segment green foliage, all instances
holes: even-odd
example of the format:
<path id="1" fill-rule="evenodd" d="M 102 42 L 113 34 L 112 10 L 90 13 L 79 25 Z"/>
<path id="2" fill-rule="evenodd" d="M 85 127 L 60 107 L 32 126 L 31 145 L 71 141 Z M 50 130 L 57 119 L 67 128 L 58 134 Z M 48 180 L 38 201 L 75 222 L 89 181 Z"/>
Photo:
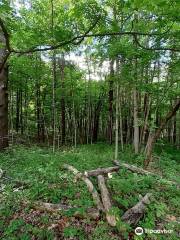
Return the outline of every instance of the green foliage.
<path id="1" fill-rule="evenodd" d="M 69 238 L 78 237 L 79 240 L 83 240 L 85 236 L 84 235 L 83 231 L 81 229 L 77 229 L 77 227 L 66 227 L 63 232 L 63 234 L 65 238 Z"/>
<path id="2" fill-rule="evenodd" d="M 1 202 L 0 215 L 1 217 L 0 226 L 2 234 L 1 239 L 30 239 L 35 236 L 39 239 L 53 239 L 54 232 L 47 228 L 53 224 L 53 218 L 57 219 L 57 215 L 45 213 L 39 215 L 37 222 L 33 223 L 28 222 L 26 216 L 31 216 L 32 212 L 32 205 L 30 204 L 25 207 L 21 204 L 27 200 L 31 202 L 40 201 L 55 203 L 64 202 L 77 207 L 66 211 L 59 212 L 58 217 L 60 218 L 63 216 L 70 220 L 77 211 L 83 216 L 88 208 L 94 205 L 91 197 L 84 183 L 80 181 L 74 182 L 74 176 L 66 171 L 62 169 L 62 164 L 67 163 L 72 165 L 81 171 L 103 167 L 109 167 L 111 164 L 113 146 L 109 146 L 104 144 L 96 144 L 88 146 L 79 146 L 76 148 L 65 148 L 61 151 L 56 151 L 53 155 L 50 149 L 43 149 L 36 147 L 29 148 L 21 147 L 14 147 L 3 153 L 0 153 L 0 166 L 10 178 L 1 180 L 5 187 L 1 195 Z M 148 192 L 152 192 L 154 199 L 148 208 L 146 213 L 139 223 L 143 228 L 156 229 L 156 222 L 163 222 L 167 215 L 179 216 L 179 192 L 176 187 L 165 182 L 160 181 L 153 177 L 134 174 L 122 168 L 119 173 L 114 173 L 112 178 L 107 180 L 109 189 L 114 203 L 111 212 L 117 216 L 118 222 L 116 230 L 122 236 L 126 239 L 130 232 L 134 232 L 134 228 L 121 221 L 121 217 L 125 211 L 135 205 L 139 200 L 143 196 Z M 93 221 L 87 219 L 87 224 L 91 225 L 92 230 L 88 237 L 91 239 L 109 239 L 113 240 L 118 239 L 117 234 L 112 231 L 103 218 L 95 227 Z M 164 174 L 169 180 L 175 179 L 178 180 L 174 175 L 177 164 L 171 165 L 171 170 L 169 173 L 169 158 L 174 159 L 175 162 L 179 160 L 176 155 L 180 153 L 175 151 L 175 156 L 173 154 L 173 150 L 169 147 L 163 147 L 163 152 L 161 164 Z M 68 226 L 63 231 L 64 237 L 74 237 L 80 239 L 85 239 L 87 237 L 83 223 L 78 227 L 70 222 Z M 122 153 L 126 162 L 133 163 L 128 145 Z M 172 239 L 176 237 L 177 226 L 175 223 L 174 227 L 171 225 L 164 225 L 164 229 L 173 229 Z M 28 185 L 23 188 L 15 192 L 14 190 L 18 188 L 13 180 L 24 182 Z M 138 164 L 139 160 L 137 156 L 134 156 L 133 162 Z M 155 237 L 159 240 L 163 237 L 156 234 Z M 97 186 L 95 179 L 92 179 L 93 183 Z M 159 146 L 156 151 L 160 151 Z"/>

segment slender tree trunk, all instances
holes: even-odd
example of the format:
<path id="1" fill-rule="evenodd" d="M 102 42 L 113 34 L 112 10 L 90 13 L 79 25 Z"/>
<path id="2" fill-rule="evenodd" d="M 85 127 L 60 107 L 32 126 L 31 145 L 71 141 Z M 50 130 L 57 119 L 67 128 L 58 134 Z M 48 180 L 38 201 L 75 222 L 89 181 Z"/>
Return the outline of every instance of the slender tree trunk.
<path id="1" fill-rule="evenodd" d="M 39 82 L 37 77 L 36 82 L 36 111 L 37 127 L 37 132 L 38 142 L 42 141 L 41 140 L 41 110 L 40 95 L 40 87 Z"/>
<path id="2" fill-rule="evenodd" d="M 8 68 L 7 64 L 3 64 L 6 53 L 5 40 L 5 39 L 0 27 L 0 68 L 2 67 L 2 71 L 1 69 L 0 73 L 0 150 L 2 150 L 8 147 L 8 94 L 7 90 L 8 78 Z M 3 65 L 4 65 L 3 68 L 2 65 Z"/>
<path id="3" fill-rule="evenodd" d="M 16 132 L 18 133 L 19 132 L 20 120 L 20 92 L 19 87 L 16 92 Z"/>
<path id="4" fill-rule="evenodd" d="M 115 160 L 118 160 L 118 154 L 119 138 L 119 102 L 118 104 L 119 98 L 119 85 L 117 81 L 116 86 L 116 112 L 115 127 Z"/>
<path id="5" fill-rule="evenodd" d="M 176 141 L 177 149 L 180 149 L 180 111 L 179 111 L 176 116 Z"/>
<path id="6" fill-rule="evenodd" d="M 152 155 L 153 147 L 157 139 L 159 138 L 162 131 L 165 127 L 168 121 L 175 115 L 178 110 L 180 106 L 180 100 L 178 99 L 176 103 L 170 112 L 168 112 L 164 119 L 162 121 L 160 125 L 153 134 L 150 134 L 147 144 L 145 152 L 146 155 L 144 163 L 144 167 L 147 167 L 152 159 Z"/>
<path id="7" fill-rule="evenodd" d="M 8 98 L 10 98 L 9 107 L 9 115 L 10 123 L 10 127 L 9 131 L 11 136 L 11 144 L 13 145 L 14 140 L 13 137 L 14 137 L 13 135 L 14 131 L 13 116 L 14 110 L 13 112 L 14 106 L 14 99 L 13 84 L 11 84 L 11 87 L 9 93 L 10 97 Z"/>
<path id="8" fill-rule="evenodd" d="M 65 98 L 64 94 L 65 88 L 64 83 L 65 85 L 64 78 L 65 78 L 64 74 L 65 62 L 64 55 L 62 55 L 61 62 L 59 59 L 59 64 L 61 76 L 61 142 L 63 146 L 65 144 L 66 132 L 66 126 L 65 109 Z"/>
<path id="9" fill-rule="evenodd" d="M 113 84 L 114 68 L 114 60 L 111 60 L 110 63 L 110 73 L 109 88 L 109 115 L 108 130 L 109 143 L 112 144 L 113 132 Z"/>
<path id="10" fill-rule="evenodd" d="M 55 151 L 56 139 L 56 105 L 55 107 L 56 99 L 56 90 L 55 92 L 56 84 L 56 54 L 55 50 L 53 50 L 52 67 L 52 99 L 52 120 L 53 136 L 53 152 Z M 51 28 L 52 40 L 54 43 L 54 2 L 55 1 L 51 0 Z"/>
<path id="11" fill-rule="evenodd" d="M 139 133 L 138 118 L 138 106 L 137 95 L 137 91 L 135 88 L 133 91 L 133 99 L 134 107 L 133 105 L 134 111 L 133 109 L 134 117 L 134 146 L 135 154 L 138 154 L 139 150 Z"/>
<path id="12" fill-rule="evenodd" d="M 172 119 L 171 124 L 171 142 L 173 145 L 176 141 L 176 117 L 175 115 Z"/>
<path id="13" fill-rule="evenodd" d="M 20 126 L 21 134 L 22 136 L 24 132 L 23 117 L 23 94 L 22 87 L 21 85 L 20 94 Z"/>
<path id="14" fill-rule="evenodd" d="M 52 121 L 53 137 L 52 135 L 53 139 L 53 152 L 55 151 L 56 139 L 56 113 L 55 98 L 56 98 L 55 95 L 56 75 L 56 55 L 54 50 L 53 55 L 53 60 L 52 58 L 53 63 L 52 61 L 53 67 L 52 65 L 53 69 L 52 84 Z"/>
<path id="15" fill-rule="evenodd" d="M 98 138 L 99 124 L 99 120 L 102 104 L 102 97 L 105 95 L 101 95 L 103 96 L 100 96 L 97 104 L 95 108 L 94 114 L 94 118 L 93 131 L 93 142 L 96 142 Z"/>
<path id="16" fill-rule="evenodd" d="M 116 96 L 115 107 L 116 111 L 115 120 L 115 160 L 118 160 L 118 155 L 119 139 L 119 77 L 117 77 L 116 82 Z M 116 62 L 116 75 L 119 76 L 119 72 L 120 68 L 119 64 L 119 60 L 117 57 Z"/>
<path id="17" fill-rule="evenodd" d="M 77 146 L 77 127 L 76 118 L 75 109 L 74 98 L 73 100 L 73 119 L 74 133 L 74 145 L 75 149 Z"/>
<path id="18" fill-rule="evenodd" d="M 28 86 L 27 82 L 28 84 L 28 79 L 26 78 L 25 82 L 24 97 L 24 130 L 27 136 L 27 129 L 28 125 L 27 127 L 28 123 Z"/>
<path id="19" fill-rule="evenodd" d="M 144 146 L 145 142 L 145 141 L 148 129 L 148 120 L 150 111 L 151 103 L 151 98 L 146 94 L 145 93 L 144 100 L 144 125 L 142 126 L 141 133 L 141 142 Z"/>
<path id="20" fill-rule="evenodd" d="M 122 109 L 121 105 L 122 107 L 121 101 L 122 97 L 120 96 L 119 99 L 119 117 L 120 121 L 119 119 L 120 127 L 120 133 L 121 147 L 122 152 L 124 149 L 123 133 L 123 122 L 122 113 Z M 123 94 L 122 93 L 122 89 L 120 89 L 120 95 Z"/>

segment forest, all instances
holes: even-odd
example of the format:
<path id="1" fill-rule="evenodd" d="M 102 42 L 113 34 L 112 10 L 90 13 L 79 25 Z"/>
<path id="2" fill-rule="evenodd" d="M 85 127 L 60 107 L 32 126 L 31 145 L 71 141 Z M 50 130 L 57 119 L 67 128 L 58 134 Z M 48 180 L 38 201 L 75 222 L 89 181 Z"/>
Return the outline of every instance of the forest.
<path id="1" fill-rule="evenodd" d="M 180 1 L 176 0 L 6 0 L 0 0 L 0 239 L 5 240 L 146 240 L 176 240 L 180 238 L 180 84 L 180 17 L 179 13 Z"/>

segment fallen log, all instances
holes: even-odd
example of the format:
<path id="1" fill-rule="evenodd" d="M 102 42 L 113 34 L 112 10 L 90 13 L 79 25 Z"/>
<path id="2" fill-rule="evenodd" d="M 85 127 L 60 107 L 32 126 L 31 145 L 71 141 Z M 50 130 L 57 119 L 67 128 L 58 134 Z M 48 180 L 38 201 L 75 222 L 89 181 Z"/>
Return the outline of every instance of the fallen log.
<path id="1" fill-rule="evenodd" d="M 74 209 L 78 208 L 76 206 L 72 206 L 64 204 L 54 204 L 46 202 L 39 202 L 41 201 L 32 202 L 34 203 L 27 201 L 22 202 L 27 205 L 28 204 L 29 206 L 29 204 L 35 209 L 39 211 L 46 211 L 50 213 L 57 213 L 57 215 L 59 211 L 68 211 L 70 209 Z M 84 213 L 80 211 L 76 210 L 73 214 L 74 217 L 83 218 L 84 218 L 88 217 L 92 219 L 97 220 L 100 216 L 99 210 L 95 208 L 87 208 L 85 212 Z"/>
<path id="2" fill-rule="evenodd" d="M 116 226 L 116 217 L 110 213 L 110 211 L 112 207 L 111 201 L 110 198 L 109 192 L 106 186 L 104 177 L 102 175 L 98 175 L 98 185 L 101 192 L 101 197 L 104 207 L 106 215 L 107 222 L 112 226 Z"/>
<path id="3" fill-rule="evenodd" d="M 91 181 L 83 174 L 77 170 L 77 169 L 70 165 L 66 164 L 65 165 L 64 163 L 63 168 L 68 170 L 72 172 L 75 176 L 77 178 L 79 178 L 83 180 L 87 186 L 89 192 L 92 194 L 93 200 L 98 209 L 99 210 L 104 211 L 104 209 L 98 193 Z"/>
<path id="4" fill-rule="evenodd" d="M 3 171 L 4 170 L 0 169 L 0 179 L 3 175 Z"/>
<path id="5" fill-rule="evenodd" d="M 152 194 L 151 193 L 147 193 L 135 206 L 126 211 L 122 217 L 122 220 L 131 225 L 137 225 L 137 224 L 142 217 L 145 212 L 147 205 L 151 204 L 150 203 Z"/>
<path id="6" fill-rule="evenodd" d="M 151 172 L 148 171 L 141 168 L 138 168 L 138 167 L 134 165 L 130 165 L 125 163 L 120 163 L 119 161 L 115 160 L 113 162 L 116 166 L 123 167 L 130 171 L 134 173 L 140 174 L 142 175 L 153 176 L 158 178 L 158 180 L 160 180 L 164 182 L 173 185 L 171 184 L 178 186 L 176 187 L 180 188 L 180 184 L 179 184 L 176 182 L 162 178 L 163 177 L 155 173 Z"/>
<path id="7" fill-rule="evenodd" d="M 54 212 L 59 211 L 63 211 L 63 210 L 65 211 L 74 207 L 68 205 L 62 204 L 55 204 L 44 202 L 36 201 L 38 202 L 34 202 L 33 205 L 35 208 L 36 206 L 36 209 L 42 210 L 53 211 L 51 212 L 56 211 Z"/>
<path id="8" fill-rule="evenodd" d="M 92 176 L 96 176 L 110 173 L 119 171 L 120 167 L 119 166 L 115 166 L 115 167 L 102 168 L 98 168 L 94 170 L 86 171 L 85 170 L 84 175 L 88 177 Z"/>
<path id="9" fill-rule="evenodd" d="M 155 175 L 155 176 L 157 175 L 153 173 L 148 171 L 141 168 L 139 168 L 133 165 L 131 165 L 124 163 L 120 163 L 119 161 L 115 160 L 114 159 L 113 163 L 118 166 L 120 167 L 124 167 L 130 171 L 133 172 L 144 175 L 144 174 L 147 175 Z"/>

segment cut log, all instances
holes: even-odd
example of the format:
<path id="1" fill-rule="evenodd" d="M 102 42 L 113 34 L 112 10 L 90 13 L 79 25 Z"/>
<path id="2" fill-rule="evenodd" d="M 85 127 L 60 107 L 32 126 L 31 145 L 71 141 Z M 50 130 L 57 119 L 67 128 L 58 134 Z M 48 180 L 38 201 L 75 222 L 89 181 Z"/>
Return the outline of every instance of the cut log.
<path id="1" fill-rule="evenodd" d="M 135 206 L 126 211 L 122 217 L 122 220 L 131 225 L 137 225 L 137 224 L 142 217 L 145 212 L 147 205 L 150 204 L 152 194 L 151 193 L 147 193 Z"/>
<path id="2" fill-rule="evenodd" d="M 112 226 L 116 226 L 116 217 L 110 213 L 110 211 L 112 207 L 111 201 L 110 198 L 109 192 L 106 186 L 104 177 L 102 175 L 98 175 L 98 185 L 101 192 L 101 197 L 104 207 L 106 215 L 107 222 Z"/>
<path id="3" fill-rule="evenodd" d="M 34 202 L 33 205 L 35 207 L 39 209 L 39 210 L 43 210 L 52 211 L 52 212 L 55 211 L 60 211 L 65 210 L 65 211 L 74 207 L 63 204 L 54 204 L 45 202 L 41 202 L 37 201 L 38 202 Z"/>
<path id="4" fill-rule="evenodd" d="M 44 202 L 37 201 L 32 203 L 27 201 L 22 202 L 26 205 L 29 204 L 34 208 L 37 210 L 42 211 L 46 211 L 50 213 L 57 213 L 57 215 L 59 211 L 68 211 L 70 209 L 74 209 L 78 207 L 62 204 L 55 204 Z M 83 218 L 89 217 L 90 218 L 96 220 L 99 218 L 100 214 L 98 209 L 94 208 L 89 208 L 86 210 L 87 211 L 83 213 L 77 210 L 75 211 L 73 215 L 74 217 Z"/>
<path id="5" fill-rule="evenodd" d="M 173 184 L 174 186 L 175 184 L 177 188 L 180 188 L 180 184 L 176 182 L 162 178 L 163 177 L 155 173 L 151 172 L 148 171 L 141 168 L 136 167 L 138 166 L 131 165 L 124 163 L 120 163 L 119 161 L 115 160 L 112 162 L 117 166 L 123 167 L 132 172 L 135 173 L 143 175 L 152 176 L 159 178 L 157 179 L 165 183 L 172 185 Z"/>
<path id="6" fill-rule="evenodd" d="M 3 175 L 3 171 L 4 170 L 0 169 L 0 179 Z"/>
<path id="7" fill-rule="evenodd" d="M 115 166 L 115 167 L 102 168 L 98 168 L 94 170 L 86 171 L 85 170 L 84 175 L 88 177 L 92 176 L 96 176 L 110 173 L 119 171 L 120 167 L 119 166 Z"/>
<path id="8" fill-rule="evenodd" d="M 63 164 L 63 168 L 68 170 L 72 172 L 74 174 L 76 178 L 79 178 L 83 180 L 87 186 L 89 192 L 92 194 L 93 200 L 98 209 L 99 210 L 104 211 L 104 209 L 98 193 L 91 181 L 86 176 L 80 172 L 75 168 L 72 166 L 67 164 Z"/>
<path id="9" fill-rule="evenodd" d="M 130 171 L 133 172 L 144 175 L 152 175 L 156 176 L 156 174 L 148 171 L 141 168 L 139 168 L 133 165 L 131 165 L 124 163 L 120 163 L 120 162 L 116 160 L 112 162 L 114 163 L 114 164 L 120 167 L 124 167 Z"/>

